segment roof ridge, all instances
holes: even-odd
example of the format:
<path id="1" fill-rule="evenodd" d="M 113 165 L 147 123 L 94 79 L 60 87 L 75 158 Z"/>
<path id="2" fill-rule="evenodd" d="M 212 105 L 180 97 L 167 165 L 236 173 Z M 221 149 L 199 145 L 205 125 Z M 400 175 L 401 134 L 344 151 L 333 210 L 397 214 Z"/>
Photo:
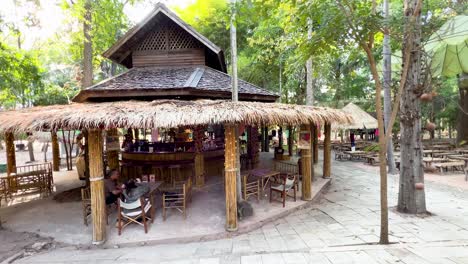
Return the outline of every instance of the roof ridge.
<path id="1" fill-rule="evenodd" d="M 242 79 L 238 78 L 238 81 L 255 87 L 256 88 L 265 92 L 267 92 L 273 95 L 277 95 L 277 93 L 271 91 L 263 87 L 261 87 L 252 83 L 249 82 Z M 232 78 L 232 76 L 228 74 L 213 68 L 207 66 L 203 66 L 211 70 L 218 72 L 227 76 L 230 78 Z"/>

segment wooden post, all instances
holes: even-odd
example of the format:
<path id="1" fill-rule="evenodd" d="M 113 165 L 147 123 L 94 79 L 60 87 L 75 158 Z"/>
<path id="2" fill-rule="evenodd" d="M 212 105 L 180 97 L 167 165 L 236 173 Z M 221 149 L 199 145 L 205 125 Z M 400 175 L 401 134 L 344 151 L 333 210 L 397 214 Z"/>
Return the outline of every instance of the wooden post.
<path id="1" fill-rule="evenodd" d="M 59 171 L 60 169 L 60 154 L 58 138 L 56 131 L 52 131 L 51 134 L 52 147 L 52 151 L 53 159 L 52 158 L 53 164 L 53 171 Z"/>
<path id="2" fill-rule="evenodd" d="M 256 168 L 258 163 L 259 163 L 259 136 L 258 127 L 256 126 L 251 126 L 249 132 L 250 130 L 250 145 L 251 151 L 249 155 L 250 155 L 251 161 L 251 169 Z"/>
<path id="3" fill-rule="evenodd" d="M 106 141 L 107 159 L 107 163 L 110 170 L 118 170 L 119 168 L 119 150 L 120 146 L 119 141 L 118 132 L 117 128 L 113 128 L 108 130 L 107 129 Z"/>
<path id="4" fill-rule="evenodd" d="M 264 141 L 265 139 L 264 146 L 264 152 L 269 152 L 269 139 L 268 130 L 268 126 L 266 126 L 262 129 L 264 129 Z"/>
<path id="5" fill-rule="evenodd" d="M 195 168 L 195 182 L 197 187 L 200 187 L 204 186 L 205 182 L 205 168 L 204 155 L 202 151 L 203 147 L 203 142 L 204 128 L 201 126 L 197 126 L 194 130 L 195 152 L 195 158 L 194 162 Z"/>
<path id="6" fill-rule="evenodd" d="M 318 145 L 319 141 L 318 138 L 320 131 L 319 127 L 318 125 L 314 125 L 313 142 L 313 160 L 314 164 L 317 164 L 318 162 L 319 153 L 318 148 L 319 150 Z"/>
<path id="7" fill-rule="evenodd" d="M 14 138 L 14 134 L 10 132 L 6 132 L 5 135 L 6 150 L 7 166 L 7 175 L 9 175 L 16 172 L 16 160 L 15 151 Z"/>
<path id="8" fill-rule="evenodd" d="M 331 177 L 331 125 L 330 123 L 326 123 L 324 127 L 324 137 L 325 135 L 324 143 L 324 147 L 323 172 L 323 178 L 327 178 Z"/>
<path id="9" fill-rule="evenodd" d="M 261 135 L 260 139 L 261 143 L 260 141 L 261 145 L 261 152 L 264 152 L 265 148 L 265 136 L 263 127 L 260 127 Z"/>
<path id="10" fill-rule="evenodd" d="M 283 147 L 283 133 L 282 126 L 279 126 L 278 132 L 278 136 L 279 148 L 282 149 Z"/>
<path id="11" fill-rule="evenodd" d="M 237 151 L 236 126 L 230 125 L 225 125 L 225 184 L 226 206 L 226 231 L 236 231 L 238 227 L 237 224 L 237 205 L 236 182 L 236 174 L 238 170 L 236 160 Z"/>
<path id="12" fill-rule="evenodd" d="M 103 152 L 103 148 L 101 130 L 97 129 L 88 130 L 88 141 L 87 143 L 90 157 L 94 157 L 89 160 L 90 180 L 91 202 L 91 212 L 93 224 L 93 244 L 101 244 L 105 242 L 106 236 L 106 219 L 107 217 L 105 200 L 104 187 L 103 162 L 102 156 Z"/>
<path id="13" fill-rule="evenodd" d="M 309 127 L 309 129 L 311 137 L 312 143 L 311 141 L 310 152 L 310 161 L 311 179 L 312 181 L 316 180 L 315 177 L 314 169 L 315 159 L 316 156 L 314 150 L 315 150 L 315 146 L 318 145 L 318 142 L 315 136 L 316 130 L 314 129 L 318 126 L 311 124 Z"/>
<path id="14" fill-rule="evenodd" d="M 311 171 L 312 165 L 311 149 L 310 147 L 306 149 L 301 149 L 301 157 L 302 179 L 302 200 L 306 200 L 307 201 L 312 199 L 312 175 Z M 301 131 L 310 131 L 311 129 L 309 125 L 302 125 L 301 127 Z"/>
<path id="15" fill-rule="evenodd" d="M 292 126 L 288 126 L 288 132 L 289 130 L 288 139 L 288 148 L 289 156 L 292 157 L 293 155 L 293 128 Z"/>

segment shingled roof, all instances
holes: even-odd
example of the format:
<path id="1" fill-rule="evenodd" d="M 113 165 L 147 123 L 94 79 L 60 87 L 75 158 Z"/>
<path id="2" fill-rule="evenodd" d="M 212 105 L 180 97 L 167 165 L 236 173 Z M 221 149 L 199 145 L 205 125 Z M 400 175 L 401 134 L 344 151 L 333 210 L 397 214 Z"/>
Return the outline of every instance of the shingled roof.
<path id="1" fill-rule="evenodd" d="M 227 99 L 231 99 L 231 77 L 224 73 L 206 66 L 182 66 L 178 67 L 135 67 L 121 74 L 90 87 L 83 90 L 72 100 L 76 102 L 93 101 L 109 101 L 134 99 L 139 100 L 152 100 L 164 98 L 191 99 L 206 98 Z M 274 93 L 239 79 L 239 99 L 246 101 L 255 101 L 274 102 L 278 96 Z"/>

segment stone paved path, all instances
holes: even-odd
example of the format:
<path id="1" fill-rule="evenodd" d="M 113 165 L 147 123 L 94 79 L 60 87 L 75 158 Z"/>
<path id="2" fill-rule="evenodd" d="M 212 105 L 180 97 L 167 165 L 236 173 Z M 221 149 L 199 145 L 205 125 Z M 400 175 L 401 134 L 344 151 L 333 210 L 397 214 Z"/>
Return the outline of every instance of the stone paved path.
<path id="1" fill-rule="evenodd" d="M 427 217 L 419 217 L 397 214 L 392 207 L 389 214 L 390 220 L 391 245 L 377 245 L 379 232 L 379 183 L 378 168 L 367 166 L 357 162 L 333 162 L 333 184 L 322 200 L 311 208 L 302 210 L 247 234 L 230 239 L 186 244 L 149 246 L 133 248 L 79 250 L 72 248 L 65 248 L 18 260 L 18 263 L 197 263 L 263 263 L 267 264 L 274 263 L 393 263 L 418 264 L 418 263 L 457 264 L 468 263 L 468 193 L 465 189 L 442 185 L 438 183 L 426 183 L 426 196 L 428 210 L 434 215 Z M 394 176 L 389 176 L 389 206 L 395 206 L 397 199 L 398 178 Z"/>

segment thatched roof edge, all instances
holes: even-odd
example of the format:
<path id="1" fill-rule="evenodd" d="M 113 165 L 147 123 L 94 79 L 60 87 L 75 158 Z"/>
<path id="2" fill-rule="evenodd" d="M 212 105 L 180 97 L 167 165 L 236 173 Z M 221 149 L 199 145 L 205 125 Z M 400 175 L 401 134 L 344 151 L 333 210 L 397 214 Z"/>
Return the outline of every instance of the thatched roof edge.
<path id="1" fill-rule="evenodd" d="M 67 105 L 42 106 L 12 111 L 0 112 L 0 131 L 18 132 L 33 131 L 43 131 L 64 129 L 119 128 L 145 128 L 168 127 L 214 124 L 232 124 L 241 123 L 255 125 L 295 125 L 312 123 L 317 124 L 332 123 L 349 124 L 353 122 L 352 117 L 341 110 L 322 107 L 274 103 L 246 102 L 235 102 L 220 100 L 203 100 L 191 101 L 169 100 L 156 100 L 151 102 L 139 101 L 127 101 L 96 103 L 74 103 Z"/>

